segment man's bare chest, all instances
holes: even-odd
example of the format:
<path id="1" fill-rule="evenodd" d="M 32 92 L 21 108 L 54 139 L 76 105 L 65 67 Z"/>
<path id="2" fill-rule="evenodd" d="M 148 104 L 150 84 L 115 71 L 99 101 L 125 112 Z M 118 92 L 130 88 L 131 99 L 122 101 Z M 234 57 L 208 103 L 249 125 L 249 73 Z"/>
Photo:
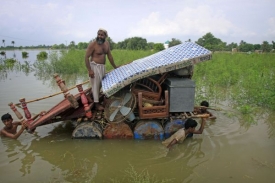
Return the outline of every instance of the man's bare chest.
<path id="1" fill-rule="evenodd" d="M 103 46 L 97 46 L 96 48 L 95 46 L 94 53 L 94 54 L 98 55 L 107 54 L 107 48 Z"/>
<path id="2" fill-rule="evenodd" d="M 15 134 L 17 130 L 17 126 L 14 126 L 10 129 L 3 129 L 7 132 L 13 134 Z"/>

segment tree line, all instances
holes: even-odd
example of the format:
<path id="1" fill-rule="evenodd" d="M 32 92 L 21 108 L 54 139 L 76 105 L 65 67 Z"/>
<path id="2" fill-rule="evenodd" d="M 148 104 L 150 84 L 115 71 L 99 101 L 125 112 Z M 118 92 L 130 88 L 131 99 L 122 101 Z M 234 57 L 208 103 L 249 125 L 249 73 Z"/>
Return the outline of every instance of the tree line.
<path id="1" fill-rule="evenodd" d="M 264 41 L 260 44 L 254 44 L 248 43 L 242 40 L 241 40 L 239 44 L 233 42 L 228 44 L 220 39 L 215 37 L 211 32 L 207 33 L 196 41 L 194 42 L 212 51 L 230 51 L 234 48 L 241 52 L 247 52 L 251 51 L 252 52 L 256 50 L 260 50 L 266 52 L 274 51 L 275 47 L 275 43 L 273 40 L 270 44 L 268 41 Z M 165 48 L 163 43 L 159 43 L 147 42 L 146 38 L 139 37 L 135 37 L 127 38 L 120 42 L 115 43 L 109 36 L 107 39 L 109 41 L 111 49 L 138 50 L 150 50 L 155 49 L 153 50 L 160 51 L 165 49 Z M 61 44 L 47 45 L 29 46 L 21 47 L 23 46 L 16 47 L 14 46 L 15 42 L 12 41 L 13 46 L 5 46 L 5 40 L 2 40 L 4 47 L 1 46 L 1 48 L 8 49 L 29 49 L 27 48 L 36 49 L 42 48 L 53 49 L 87 49 L 89 42 L 80 42 L 77 44 L 73 41 L 70 42 L 69 45 Z M 173 37 L 168 44 L 168 48 L 182 43 L 182 41 Z M 187 41 L 191 42 L 191 39 L 188 39 Z M 90 40 L 92 41 L 96 39 Z"/>

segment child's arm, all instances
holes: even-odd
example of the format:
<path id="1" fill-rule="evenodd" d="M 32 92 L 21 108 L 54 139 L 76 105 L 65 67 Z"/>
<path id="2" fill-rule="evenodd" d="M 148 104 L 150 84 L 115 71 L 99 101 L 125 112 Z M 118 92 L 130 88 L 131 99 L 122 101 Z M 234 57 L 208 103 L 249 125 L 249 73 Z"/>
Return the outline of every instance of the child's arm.
<path id="1" fill-rule="evenodd" d="M 207 111 L 209 113 L 207 114 L 211 114 L 210 115 L 209 119 L 216 119 L 216 115 L 215 117 L 211 112 Z"/>
<path id="2" fill-rule="evenodd" d="M 22 122 L 18 121 L 14 122 L 12 122 L 14 126 L 15 125 L 22 125 Z"/>
<path id="3" fill-rule="evenodd" d="M 169 149 L 175 144 L 178 142 L 177 139 L 173 139 L 167 147 Z"/>
<path id="4" fill-rule="evenodd" d="M 206 121 L 206 119 L 204 118 L 200 118 L 202 119 L 200 128 L 199 129 L 199 130 L 194 131 L 193 134 L 202 134 L 203 132 Z"/>

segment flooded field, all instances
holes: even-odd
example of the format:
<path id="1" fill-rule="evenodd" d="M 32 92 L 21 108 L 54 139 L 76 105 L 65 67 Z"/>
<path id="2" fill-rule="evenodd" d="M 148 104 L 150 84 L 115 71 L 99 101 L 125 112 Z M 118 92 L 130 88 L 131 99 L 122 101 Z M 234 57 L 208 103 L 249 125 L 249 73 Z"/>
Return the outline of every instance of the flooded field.
<path id="1" fill-rule="evenodd" d="M 183 144 L 175 145 L 169 152 L 158 140 L 83 140 L 71 139 L 73 127 L 70 121 L 56 123 L 38 127 L 33 135 L 25 132 L 16 140 L 1 138 L 0 145 L 0 182 L 107 182 L 148 182 L 203 183 L 238 182 L 246 183 L 261 182 L 272 182 L 275 178 L 275 135 L 274 131 L 275 125 L 275 112 L 267 109 L 258 109 L 255 113 L 243 114 L 228 105 L 228 100 L 216 100 L 215 107 L 221 108 L 221 111 L 210 111 L 218 118 L 214 120 L 208 120 L 203 134 L 187 139 Z M 1 71 L 0 88 L 0 114 L 10 113 L 16 122 L 16 117 L 8 106 L 9 102 L 18 103 L 20 98 L 31 100 L 59 92 L 58 88 L 53 80 L 44 78 L 31 71 L 14 70 Z M 41 101 L 29 104 L 28 108 L 32 114 L 36 114 L 43 110 L 47 110 L 63 99 L 63 95 L 58 96 Z M 7 57 L 14 57 L 23 64 L 25 60 L 21 56 L 21 51 L 7 51 Z M 32 64 L 36 58 L 35 56 L 39 51 L 29 52 L 28 62 Z M 3 128 L 4 124 L 0 122 L 0 128 Z"/>

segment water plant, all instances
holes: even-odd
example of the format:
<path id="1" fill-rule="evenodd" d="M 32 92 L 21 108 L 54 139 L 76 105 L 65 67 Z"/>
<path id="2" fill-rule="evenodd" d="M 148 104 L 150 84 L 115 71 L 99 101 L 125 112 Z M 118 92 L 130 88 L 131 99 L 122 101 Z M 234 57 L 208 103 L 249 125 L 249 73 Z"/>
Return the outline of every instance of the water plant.
<path id="1" fill-rule="evenodd" d="M 48 58 L 48 53 L 45 51 L 41 51 L 41 52 L 37 54 L 37 59 L 40 60 L 44 60 Z"/>
<path id="2" fill-rule="evenodd" d="M 230 101 L 230 104 L 234 106 L 257 106 L 275 109 L 275 89 L 274 85 L 275 67 L 275 54 L 246 54 L 240 53 L 236 54 L 224 53 L 215 53 L 212 60 L 207 62 L 196 65 L 193 79 L 196 80 L 197 88 L 196 96 L 199 97 L 210 98 L 213 100 L 226 100 Z M 215 99 L 213 96 L 213 90 L 220 95 L 215 95 Z M 245 109 L 241 108 L 239 109 L 243 110 Z M 221 91 L 223 92 L 216 92 Z"/>
<path id="3" fill-rule="evenodd" d="M 253 108 L 249 105 L 242 105 L 244 106 L 240 106 L 239 109 L 242 114 L 248 114 L 253 112 Z"/>
<path id="4" fill-rule="evenodd" d="M 164 183 L 173 182 L 173 179 L 168 179 L 160 180 L 154 175 L 150 175 L 148 171 L 145 169 L 141 171 L 140 172 L 135 169 L 132 165 L 129 165 L 130 167 L 124 171 L 124 178 L 121 180 L 115 179 L 111 179 L 111 182 L 114 183 L 128 182 L 135 183 Z"/>
<path id="5" fill-rule="evenodd" d="M 11 58 L 4 60 L 5 67 L 11 69 L 12 69 L 17 61 L 15 59 Z"/>
<path id="6" fill-rule="evenodd" d="M 22 54 L 22 58 L 27 58 L 28 56 L 28 52 L 23 51 Z"/>

